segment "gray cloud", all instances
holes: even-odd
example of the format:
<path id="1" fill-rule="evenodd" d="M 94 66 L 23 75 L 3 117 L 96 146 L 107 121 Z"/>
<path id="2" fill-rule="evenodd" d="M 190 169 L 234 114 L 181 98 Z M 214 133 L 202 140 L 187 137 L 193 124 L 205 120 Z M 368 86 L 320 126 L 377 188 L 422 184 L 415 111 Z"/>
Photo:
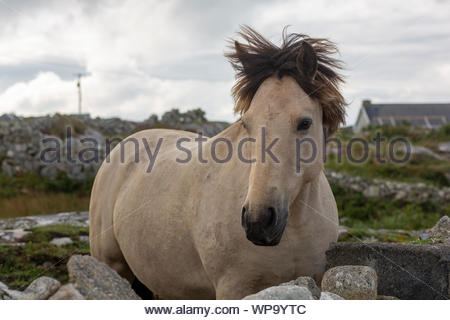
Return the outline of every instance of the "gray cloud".
<path id="1" fill-rule="evenodd" d="M 234 120 L 230 91 L 234 76 L 231 68 L 223 56 L 227 38 L 234 36 L 240 24 L 249 24 L 274 41 L 279 41 L 282 28 L 291 24 L 290 31 L 308 34 L 313 37 L 327 37 L 337 43 L 346 66 L 345 74 L 347 82 L 343 88 L 344 95 L 351 103 L 348 110 L 348 123 L 354 122 L 362 99 L 367 98 L 380 101 L 448 101 L 450 80 L 450 34 L 450 1 L 413 0 L 407 3 L 387 1 L 365 2 L 354 0 L 343 3 L 327 0 L 308 2 L 291 0 L 283 1 L 183 1 L 179 0 L 159 1 L 107 0 L 102 1 L 74 0 L 60 1 L 2 0 L 0 4 L 0 41 L 8 46 L 0 47 L 0 112 L 15 112 L 24 114 L 45 113 L 54 111 L 71 112 L 76 110 L 73 72 L 90 72 L 83 82 L 86 110 L 94 115 L 115 116 L 139 120 L 154 112 L 159 114 L 172 107 L 184 108 L 203 107 L 211 119 Z"/>
<path id="2" fill-rule="evenodd" d="M 0 90 L 3 89 L 3 90 L 17 82 L 26 82 L 35 78 L 39 73 L 48 72 L 52 72 L 58 75 L 63 80 L 70 80 L 74 79 L 74 73 L 82 73 L 86 75 L 87 71 L 85 66 L 76 61 L 68 59 L 62 59 L 59 57 L 53 57 L 49 56 L 44 58 L 33 61 L 29 61 L 18 64 L 0 65 Z"/>

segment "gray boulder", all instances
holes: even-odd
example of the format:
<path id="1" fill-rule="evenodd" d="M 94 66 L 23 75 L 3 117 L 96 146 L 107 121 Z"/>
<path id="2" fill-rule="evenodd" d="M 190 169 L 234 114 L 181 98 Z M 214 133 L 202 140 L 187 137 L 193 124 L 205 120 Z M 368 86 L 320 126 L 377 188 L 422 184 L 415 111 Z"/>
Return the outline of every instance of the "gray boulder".
<path id="1" fill-rule="evenodd" d="M 72 244 L 73 242 L 70 237 L 62 237 L 58 238 L 55 238 L 50 241 L 50 243 L 56 246 L 60 247 L 66 245 Z"/>
<path id="2" fill-rule="evenodd" d="M 377 274 L 373 268 L 365 266 L 339 266 L 327 270 L 324 275 L 322 281 L 322 290 L 325 291 L 337 294 L 345 299 L 352 300 L 369 300 L 376 299 L 377 295 Z"/>
<path id="3" fill-rule="evenodd" d="M 139 300 L 140 298 L 132 289 L 128 281 L 120 277 L 117 272 L 105 264 L 88 255 L 73 255 L 69 260 L 67 264 L 70 282 L 73 283 L 75 288 L 88 300 Z"/>
<path id="4" fill-rule="evenodd" d="M 79 237 L 79 241 L 84 242 L 89 242 L 89 236 L 85 235 L 80 235 Z"/>
<path id="5" fill-rule="evenodd" d="M 311 277 L 303 276 L 293 280 L 292 280 L 288 282 L 280 284 L 280 286 L 291 286 L 293 285 L 306 287 L 311 293 L 314 299 L 319 299 L 321 295 L 321 291 L 314 281 Z"/>
<path id="6" fill-rule="evenodd" d="M 345 300 L 345 299 L 338 295 L 330 292 L 324 292 L 326 291 L 322 292 L 321 291 L 320 300 Z"/>
<path id="7" fill-rule="evenodd" d="M 428 231 L 428 235 L 433 238 L 439 238 L 444 240 L 448 240 L 446 241 L 449 242 L 450 234 L 450 219 L 448 216 L 444 216 Z"/>
<path id="8" fill-rule="evenodd" d="M 55 279 L 49 277 L 43 276 L 33 281 L 17 298 L 20 300 L 46 300 L 51 296 L 59 289 L 61 285 L 59 281 Z"/>
<path id="9" fill-rule="evenodd" d="M 378 295 L 377 298 L 377 300 L 400 300 L 397 298 L 392 296 Z"/>
<path id="10" fill-rule="evenodd" d="M 248 296 L 242 299 L 244 300 L 314 300 L 314 299 L 310 291 L 306 287 L 294 285 L 284 285 L 282 286 L 276 286 L 267 288 L 257 293 Z"/>
<path id="11" fill-rule="evenodd" d="M 5 289 L 7 290 L 0 290 L 0 300 L 17 300 L 22 299 L 23 295 L 23 293 L 19 291 L 10 289 Z"/>
<path id="12" fill-rule="evenodd" d="M 75 288 L 73 284 L 69 283 L 60 287 L 60 289 L 53 295 L 48 299 L 50 300 L 83 300 L 85 299 L 81 293 Z"/>
<path id="13" fill-rule="evenodd" d="M 380 197 L 381 194 L 380 187 L 379 187 L 375 185 L 372 185 L 363 191 L 364 196 L 369 197 Z"/>
<path id="14" fill-rule="evenodd" d="M 378 277 L 378 291 L 379 295 L 393 296 L 403 299 L 448 299 L 450 292 L 449 280 L 450 268 L 450 246 L 443 245 L 417 244 L 366 243 L 337 242 L 332 244 L 326 253 L 327 259 L 327 268 L 346 265 L 362 265 L 369 266 L 375 269 Z"/>
<path id="15" fill-rule="evenodd" d="M 447 142 L 443 142 L 438 144 L 438 151 L 444 153 L 450 153 L 450 143 L 448 140 Z"/>
<path id="16" fill-rule="evenodd" d="M 0 280 L 0 300 L 3 300 L 8 299 L 9 295 L 7 291 L 8 291 L 8 287 L 2 282 Z"/>

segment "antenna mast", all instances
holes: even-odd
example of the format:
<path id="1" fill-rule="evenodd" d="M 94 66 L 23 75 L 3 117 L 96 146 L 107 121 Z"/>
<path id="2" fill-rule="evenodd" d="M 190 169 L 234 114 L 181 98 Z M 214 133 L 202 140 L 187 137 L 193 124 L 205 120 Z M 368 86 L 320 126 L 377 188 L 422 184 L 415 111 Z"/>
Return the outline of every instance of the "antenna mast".
<path id="1" fill-rule="evenodd" d="M 78 112 L 81 116 L 82 110 L 82 99 L 81 82 L 81 78 L 84 76 L 86 76 L 86 74 L 81 73 L 78 73 L 74 74 L 77 78 L 78 97 Z"/>

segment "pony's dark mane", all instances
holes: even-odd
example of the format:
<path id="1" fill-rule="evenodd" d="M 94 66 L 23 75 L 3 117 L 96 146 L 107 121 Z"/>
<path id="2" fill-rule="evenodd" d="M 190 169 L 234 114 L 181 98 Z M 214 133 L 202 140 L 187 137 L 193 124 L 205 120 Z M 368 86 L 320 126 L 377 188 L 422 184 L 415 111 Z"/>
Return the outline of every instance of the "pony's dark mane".
<path id="1" fill-rule="evenodd" d="M 335 44 L 325 39 L 311 38 L 302 34 L 287 34 L 287 27 L 283 30 L 281 47 L 279 47 L 268 40 L 248 26 L 242 26 L 239 34 L 247 44 L 242 44 L 233 40 L 229 41 L 231 51 L 225 54 L 236 72 L 236 82 L 232 90 L 232 95 L 235 101 L 235 112 L 242 114 L 247 111 L 254 96 L 262 82 L 273 75 L 277 75 L 280 79 L 286 75 L 293 77 L 304 91 L 311 97 L 319 102 L 323 109 L 323 122 L 328 128 L 331 133 L 335 132 L 340 124 L 345 122 L 345 110 L 346 102 L 339 90 L 339 86 L 343 81 L 343 77 L 335 71 L 342 68 L 341 62 L 330 56 L 338 51 Z M 310 44 L 314 50 L 317 60 L 317 71 L 313 79 L 308 79 L 298 67 L 297 57 L 304 41 Z"/>

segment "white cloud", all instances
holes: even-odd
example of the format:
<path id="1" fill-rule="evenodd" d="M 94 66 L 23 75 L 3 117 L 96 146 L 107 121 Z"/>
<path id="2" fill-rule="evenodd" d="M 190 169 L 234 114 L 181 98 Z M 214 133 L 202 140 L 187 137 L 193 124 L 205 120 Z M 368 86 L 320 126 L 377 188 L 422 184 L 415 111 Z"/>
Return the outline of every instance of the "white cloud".
<path id="1" fill-rule="evenodd" d="M 76 93 L 73 89 L 73 83 L 68 81 L 63 81 L 55 74 L 51 72 L 40 73 L 32 80 L 28 82 L 18 82 L 8 88 L 0 94 L 1 109 L 5 112 L 14 112 L 21 115 L 29 115 L 45 113 L 45 114 L 58 112 L 63 113 L 70 113 L 74 111 L 69 107 L 72 105 L 76 106 L 77 97 Z"/>

